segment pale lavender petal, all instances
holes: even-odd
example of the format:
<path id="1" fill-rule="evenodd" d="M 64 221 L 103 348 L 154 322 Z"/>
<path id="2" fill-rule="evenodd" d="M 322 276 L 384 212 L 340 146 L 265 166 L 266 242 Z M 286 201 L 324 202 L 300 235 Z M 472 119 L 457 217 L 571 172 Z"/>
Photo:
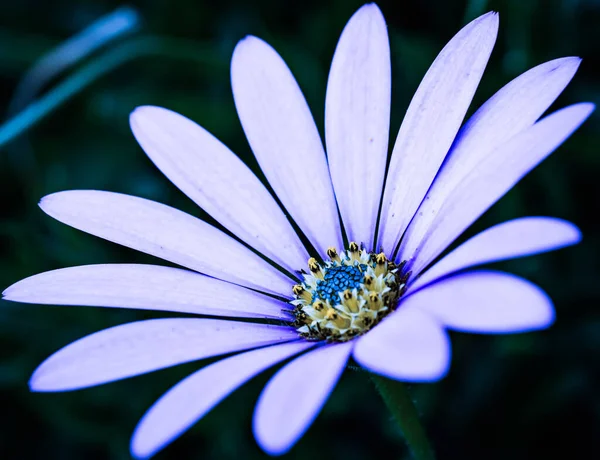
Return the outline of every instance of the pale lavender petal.
<path id="1" fill-rule="evenodd" d="M 539 287 L 521 278 L 506 273 L 491 271 L 478 271 L 457 275 L 440 281 L 427 287 L 406 299 L 412 305 L 433 315 L 449 328 L 465 332 L 488 333 L 508 333 L 523 332 L 545 328 L 552 324 L 555 316 L 552 301 Z"/>
<path id="2" fill-rule="evenodd" d="M 250 36 L 239 42 L 234 51 L 231 66 L 232 88 L 237 111 L 250 145 L 269 183 L 288 212 L 321 255 L 325 256 L 328 246 L 335 246 L 339 248 L 343 245 L 337 209 L 325 154 L 318 130 L 302 93 L 291 72 L 277 52 L 265 42 L 255 37 Z"/>
<path id="3" fill-rule="evenodd" d="M 216 220 L 239 238 L 258 251 L 292 272 L 305 265 L 309 255 L 278 204 L 255 175 L 233 152 L 208 132 L 192 121 L 172 111 L 157 107 L 146 106 L 136 109 L 130 116 L 131 128 L 137 140 L 154 163 L 173 183 Z"/>
<path id="4" fill-rule="evenodd" d="M 402 244 L 410 246 L 411 241 L 419 241 L 427 231 L 437 216 L 438 211 L 446 198 L 457 185 L 475 166 L 498 147 L 520 132 L 530 127 L 547 109 L 573 77 L 582 60 L 572 57 L 554 60 L 535 67 L 512 81 L 490 98 L 468 121 L 458 134 L 454 144 L 435 180 L 409 226 L 409 232 Z"/>
<path id="5" fill-rule="evenodd" d="M 289 297 L 292 284 L 290 279 L 237 241 L 210 225 L 183 212 L 159 203 L 136 197 L 116 193 L 86 190 L 58 192 L 44 197 L 39 206 L 53 218 L 73 227 L 111 241 L 161 258 L 208 275 L 237 284 Z"/>
<path id="6" fill-rule="evenodd" d="M 496 39 L 499 19 L 497 13 L 488 13 L 467 25 L 445 46 L 428 71 L 413 98 L 400 128 L 392 154 L 383 197 L 379 231 L 379 246 L 391 254 L 426 193 L 455 138 L 484 71 Z"/>
<path id="7" fill-rule="evenodd" d="M 448 275 L 454 272 L 477 265 L 554 250 L 578 243 L 581 239 L 581 232 L 576 226 L 564 220 L 547 217 L 526 217 L 505 222 L 492 227 L 476 235 L 451 252 L 422 274 L 409 288 L 409 293 L 437 279 Z"/>
<path id="8" fill-rule="evenodd" d="M 359 9 L 348 22 L 340 38 L 332 61 L 326 93 L 325 122 L 326 143 L 332 180 L 344 226 L 349 240 L 364 244 L 369 250 L 372 246 L 380 200 L 388 149 L 391 85 L 391 69 L 389 44 L 385 20 L 376 4 L 368 4 Z"/>
<path id="9" fill-rule="evenodd" d="M 385 319 L 373 329 L 358 339 L 353 354 L 356 361 L 366 368 L 375 373 L 394 379 L 408 381 L 434 381 L 444 377 L 450 365 L 450 342 L 441 324 L 430 315 L 412 307 L 416 294 L 401 302 L 397 311 Z"/>
<path id="10" fill-rule="evenodd" d="M 222 400 L 244 383 L 262 371 L 314 345 L 314 343 L 301 341 L 258 349 L 221 360 L 201 369 L 183 380 L 168 391 L 148 410 L 137 426 L 131 441 L 131 451 L 136 458 L 148 458 L 169 444 L 199 420 Z"/>
<path id="11" fill-rule="evenodd" d="M 4 300 L 40 304 L 96 306 L 167 311 L 218 316 L 288 319 L 291 317 L 282 310 L 290 308 L 288 304 L 252 290 L 186 270 L 161 266 L 134 264 L 108 264 L 81 266 L 55 270 L 35 275 L 15 283 L 3 292 Z"/>
<path id="12" fill-rule="evenodd" d="M 448 195 L 439 211 L 435 220 L 422 239 L 413 239 L 410 228 L 405 235 L 398 259 L 409 260 L 413 273 L 417 274 L 439 255 L 444 249 L 492 205 L 514 186 L 522 178 L 566 140 L 585 120 L 593 110 L 593 104 L 583 103 L 567 107 L 548 116 L 502 145 L 494 152 L 478 163 Z"/>
<path id="13" fill-rule="evenodd" d="M 347 342 L 327 345 L 303 355 L 285 366 L 269 381 L 260 396 L 254 413 L 253 426 L 254 435 L 261 448 L 271 455 L 279 455 L 288 451 L 298 440 L 313 422 L 342 374 L 354 343 Z"/>
<path id="14" fill-rule="evenodd" d="M 73 390 L 105 383 L 208 357 L 298 339 L 297 331 L 289 327 L 212 319 L 170 318 L 134 322 L 103 330 L 76 341 L 56 352 L 42 363 L 31 377 L 30 386 L 33 391 L 62 391 Z"/>

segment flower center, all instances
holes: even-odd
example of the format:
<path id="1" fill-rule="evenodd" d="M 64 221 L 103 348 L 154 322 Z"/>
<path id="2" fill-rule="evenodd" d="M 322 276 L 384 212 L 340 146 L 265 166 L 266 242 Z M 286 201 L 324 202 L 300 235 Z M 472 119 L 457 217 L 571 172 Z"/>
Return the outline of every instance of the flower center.
<path id="1" fill-rule="evenodd" d="M 304 282 L 293 287 L 294 298 L 291 302 L 294 307 L 294 325 L 301 336 L 307 340 L 347 341 L 368 331 L 384 317 L 396 308 L 399 299 L 405 290 L 409 274 L 402 275 L 403 263 L 398 265 L 389 260 L 384 253 L 370 253 L 351 242 L 348 249 L 339 254 L 335 248 L 329 248 L 326 253 L 330 259 L 321 264 L 314 258 L 308 260 L 309 273 L 303 272 Z"/>

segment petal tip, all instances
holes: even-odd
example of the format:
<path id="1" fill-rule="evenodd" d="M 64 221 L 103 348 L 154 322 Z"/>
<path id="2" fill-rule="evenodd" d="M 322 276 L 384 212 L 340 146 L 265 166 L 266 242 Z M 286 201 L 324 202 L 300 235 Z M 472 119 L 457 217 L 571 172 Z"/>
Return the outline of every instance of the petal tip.
<path id="1" fill-rule="evenodd" d="M 575 112 L 575 117 L 580 118 L 579 123 L 578 121 L 577 127 L 584 123 L 590 116 L 594 112 L 596 107 L 594 103 L 590 102 L 583 102 L 575 104 L 558 111 L 559 113 L 563 110 L 568 110 L 571 112 Z"/>
<path id="2" fill-rule="evenodd" d="M 581 63 L 583 59 L 581 57 L 577 56 L 569 56 L 559 59 L 559 60 L 565 62 L 563 63 L 573 65 L 578 67 Z"/>
<path id="3" fill-rule="evenodd" d="M 148 117 L 165 114 L 179 115 L 177 113 L 165 108 L 159 106 L 149 105 L 143 105 L 137 107 L 131 112 L 129 116 L 130 124 L 132 127 L 139 122 Z"/>
<path id="4" fill-rule="evenodd" d="M 583 234 L 579 227 L 571 222 L 567 221 L 562 221 L 564 225 L 568 227 L 571 233 L 570 238 L 567 243 L 573 245 L 578 244 L 582 241 L 583 237 Z"/>
<path id="5" fill-rule="evenodd" d="M 130 452 L 132 457 L 138 460 L 143 460 L 149 458 L 156 453 L 156 449 L 151 449 L 143 445 L 138 435 L 137 427 L 132 436 L 130 443 Z"/>
<path id="6" fill-rule="evenodd" d="M 495 11 L 490 11 L 482 15 L 473 20 L 470 24 L 475 27 L 482 27 L 489 28 L 491 33 L 497 34 L 499 27 L 499 13 Z"/>
<path id="7" fill-rule="evenodd" d="M 66 191 L 61 191 L 49 194 L 41 198 L 38 205 L 46 214 L 54 218 L 59 220 L 56 215 L 60 214 L 61 210 L 64 211 L 63 207 L 66 201 L 68 202 L 69 198 L 76 198 L 81 192 L 85 193 L 87 190 L 70 190 Z"/>
<path id="8" fill-rule="evenodd" d="M 362 21 L 367 20 L 376 20 L 385 23 L 385 19 L 383 14 L 381 10 L 377 4 L 373 2 L 364 5 L 358 9 L 350 19 L 348 23 L 358 20 Z"/>
<path id="9" fill-rule="evenodd" d="M 565 57 L 557 58 L 540 65 L 541 66 L 546 66 L 548 67 L 546 71 L 549 74 L 562 70 L 564 72 L 568 73 L 571 78 L 577 71 L 582 61 L 581 57 L 575 56 L 567 56 Z"/>
<path id="10" fill-rule="evenodd" d="M 131 123 L 136 119 L 145 115 L 149 112 L 152 112 L 153 110 L 160 109 L 160 107 L 158 107 L 150 105 L 142 105 L 137 107 L 132 110 L 129 116 L 130 123 Z"/>
<path id="11" fill-rule="evenodd" d="M 294 442 L 288 443 L 282 443 L 281 440 L 278 441 L 270 439 L 262 433 L 260 429 L 257 428 L 256 417 L 256 412 L 255 410 L 253 421 L 253 433 L 256 441 L 260 448 L 266 453 L 271 456 L 280 456 L 289 452 L 293 446 Z"/>
<path id="12" fill-rule="evenodd" d="M 51 391 L 43 385 L 43 378 L 40 378 L 39 371 L 38 373 L 39 368 L 34 371 L 34 372 L 30 378 L 28 384 L 30 391 L 35 392 L 44 392 Z"/>
<path id="13" fill-rule="evenodd" d="M 77 387 L 75 387 L 57 383 L 55 379 L 52 378 L 52 370 L 48 371 L 48 362 L 53 358 L 50 356 L 37 367 L 32 374 L 29 380 L 28 385 L 31 392 L 56 392 L 67 391 L 77 389 Z"/>
<path id="14" fill-rule="evenodd" d="M 236 45 L 233 52 L 233 56 L 234 56 L 246 47 L 248 47 L 266 44 L 266 42 L 258 37 L 253 35 L 249 34 L 239 40 Z"/>
<path id="15" fill-rule="evenodd" d="M 2 292 L 1 297 L 2 300 L 9 301 L 13 300 L 14 286 L 19 283 L 16 283 L 8 287 Z"/>
<path id="16" fill-rule="evenodd" d="M 53 203 L 53 202 L 65 192 L 56 192 L 42 197 L 38 203 L 38 205 L 45 213 L 50 215 L 50 209 Z"/>
<path id="17" fill-rule="evenodd" d="M 556 318 L 556 314 L 552 298 L 540 287 L 531 283 L 529 283 L 531 287 L 537 291 L 538 295 L 545 300 L 543 311 L 540 312 L 538 317 L 532 320 L 529 328 L 522 331 L 525 332 L 546 329 L 550 327 L 554 324 Z"/>
<path id="18" fill-rule="evenodd" d="M 589 113 L 590 114 L 595 110 L 596 106 L 595 104 L 590 102 L 585 102 L 587 103 L 582 103 L 588 107 Z"/>

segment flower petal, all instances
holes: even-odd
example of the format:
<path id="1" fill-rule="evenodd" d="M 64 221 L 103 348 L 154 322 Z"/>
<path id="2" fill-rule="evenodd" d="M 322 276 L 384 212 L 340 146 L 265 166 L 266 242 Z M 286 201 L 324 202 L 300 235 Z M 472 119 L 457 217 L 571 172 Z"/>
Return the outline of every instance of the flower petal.
<path id="1" fill-rule="evenodd" d="M 273 298 L 239 286 L 186 270 L 160 266 L 136 264 L 108 264 L 81 266 L 55 270 L 35 275 L 15 283 L 3 292 L 4 300 L 40 304 L 96 306 L 156 310 L 218 316 L 289 319 L 289 315 L 283 312 L 289 305 Z"/>
<path id="2" fill-rule="evenodd" d="M 505 222 L 492 227 L 476 235 L 447 255 L 419 277 L 409 288 L 409 293 L 437 279 L 472 266 L 554 250 L 578 243 L 581 239 L 581 232 L 576 226 L 564 220 L 547 217 L 526 217 Z"/>
<path id="3" fill-rule="evenodd" d="M 131 128 L 138 142 L 158 168 L 179 188 L 197 204 L 236 236 L 258 251 L 292 272 L 305 265 L 309 255 L 279 206 L 267 190 L 247 166 L 223 144 L 200 126 L 179 114 L 163 108 L 147 106 L 136 109 L 130 116 Z"/>
<path id="4" fill-rule="evenodd" d="M 553 323 L 555 314 L 551 300 L 540 288 L 521 278 L 505 273 L 493 271 L 478 271 L 457 275 L 435 283 L 409 297 L 407 302 L 435 316 L 449 328 L 466 332 L 489 333 L 507 333 L 524 332 L 548 327 Z"/>
<path id="5" fill-rule="evenodd" d="M 283 205 L 320 254 L 325 257 L 328 246 L 343 246 L 338 214 L 325 154 L 319 134 L 309 108 L 300 89 L 288 67 L 275 50 L 262 40 L 249 36 L 239 42 L 234 51 L 231 66 L 231 76 L 234 99 L 239 117 L 251 147 L 267 179 Z"/>
<path id="6" fill-rule="evenodd" d="M 394 251 L 402 235 L 426 193 L 455 138 L 484 71 L 496 39 L 499 21 L 497 13 L 488 13 L 465 26 L 442 50 L 428 71 L 413 98 L 400 128 L 393 151 L 384 192 L 379 232 L 380 246 L 390 254 Z"/>
<path id="7" fill-rule="evenodd" d="M 220 279 L 244 286 L 282 295 L 289 296 L 292 283 L 290 279 L 237 241 L 210 225 L 185 213 L 162 204 L 136 197 L 116 193 L 86 190 L 53 193 L 41 199 L 40 206 L 46 213 L 65 224 L 108 240 L 155 256 Z"/>
<path id="8" fill-rule="evenodd" d="M 394 379 L 409 381 L 434 381 L 444 377 L 450 365 L 450 342 L 442 326 L 428 314 L 411 307 L 412 302 L 412 296 L 401 302 L 398 311 L 389 316 L 365 335 L 359 338 L 354 350 L 354 358 L 364 367 L 375 373 Z"/>
<path id="9" fill-rule="evenodd" d="M 476 165 L 450 193 L 439 210 L 436 218 L 422 239 L 413 239 L 410 228 L 405 235 L 398 259 L 409 260 L 413 273 L 418 274 L 456 238 L 521 179 L 566 140 L 585 120 L 593 110 L 593 104 L 583 103 L 573 105 L 549 115 L 502 145 Z"/>
<path id="10" fill-rule="evenodd" d="M 223 359 L 203 368 L 181 381 L 161 397 L 145 414 L 136 428 L 131 443 L 131 451 L 136 458 L 149 458 L 177 438 L 237 388 L 262 371 L 314 345 L 309 342 L 302 341 L 262 348 Z"/>
<path id="11" fill-rule="evenodd" d="M 530 127 L 546 110 L 571 80 L 581 62 L 579 58 L 572 57 L 559 59 L 542 64 L 526 72 L 506 85 L 484 104 L 469 120 L 458 134 L 454 144 L 435 180 L 409 226 L 407 237 L 402 245 L 409 245 L 414 241 L 418 242 L 429 229 L 445 199 L 457 185 L 475 166 L 498 147 L 520 132 Z"/>
<path id="12" fill-rule="evenodd" d="M 344 226 L 349 240 L 363 243 L 369 250 L 372 245 L 379 206 L 387 156 L 388 145 L 391 89 L 391 69 L 389 44 L 385 20 L 376 4 L 368 4 L 359 9 L 352 17 L 342 33 L 333 58 L 327 86 L 325 114 L 326 143 L 332 180 Z"/>
<path id="13" fill-rule="evenodd" d="M 297 339 L 297 332 L 291 327 L 212 319 L 178 318 L 170 318 L 133 322 L 100 331 L 76 341 L 56 352 L 42 363 L 35 371 L 30 381 L 32 391 L 64 391 L 78 389 L 105 383 L 208 357 Z"/>
<path id="14" fill-rule="evenodd" d="M 348 343 L 326 345 L 297 358 L 277 372 L 265 387 L 259 398 L 254 414 L 253 427 L 255 437 L 261 448 L 271 455 L 279 455 L 289 451 L 312 423 L 325 403 L 344 369 L 353 345 Z"/>

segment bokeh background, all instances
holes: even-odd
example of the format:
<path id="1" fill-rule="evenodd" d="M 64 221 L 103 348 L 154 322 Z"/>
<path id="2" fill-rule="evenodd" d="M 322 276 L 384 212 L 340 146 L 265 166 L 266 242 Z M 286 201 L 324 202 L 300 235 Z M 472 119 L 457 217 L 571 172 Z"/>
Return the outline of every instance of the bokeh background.
<path id="1" fill-rule="evenodd" d="M 50 269 L 90 263 L 149 261 L 153 259 L 58 224 L 36 207 L 41 196 L 60 190 L 82 188 L 116 191 L 153 199 L 206 217 L 147 160 L 128 129 L 128 113 L 142 103 L 165 106 L 187 115 L 214 133 L 252 166 L 256 167 L 235 112 L 229 81 L 229 59 L 236 42 L 247 34 L 256 34 L 273 44 L 294 71 L 322 130 L 327 71 L 340 31 L 361 1 L 191 0 L 148 0 L 125 4 L 107 0 L 0 1 L 0 108 L 6 121 L 25 109 L 25 114 L 0 128 L 0 289 L 26 276 Z M 579 224 L 585 236 L 580 246 L 499 265 L 541 285 L 556 302 L 557 322 L 551 329 L 538 333 L 492 337 L 452 333 L 454 356 L 450 376 L 438 383 L 410 387 L 440 459 L 467 459 L 600 458 L 599 350 L 600 346 L 600 244 L 598 179 L 600 175 L 600 116 L 596 113 L 571 139 L 488 212 L 468 233 L 507 219 L 529 215 L 553 215 Z M 26 384 L 35 366 L 55 350 L 88 333 L 128 321 L 165 315 L 114 309 L 21 305 L 0 301 L 0 459 L 129 459 L 129 437 L 142 414 L 167 388 L 206 362 L 194 363 L 86 390 L 57 394 L 32 394 Z M 500 12 L 501 26 L 498 41 L 473 105 L 477 106 L 509 80 L 534 65 L 561 56 L 578 55 L 584 58 L 580 71 L 554 107 L 581 101 L 600 102 L 600 0 L 396 0 L 378 2 L 389 24 L 393 72 L 392 138 L 423 74 L 444 44 L 465 22 L 492 8 Z M 403 442 L 366 374 L 348 370 L 313 427 L 285 458 L 342 459 L 409 458 Z M 253 441 L 250 428 L 253 404 L 271 371 L 245 385 L 156 458 L 195 459 L 266 458 Z"/>

